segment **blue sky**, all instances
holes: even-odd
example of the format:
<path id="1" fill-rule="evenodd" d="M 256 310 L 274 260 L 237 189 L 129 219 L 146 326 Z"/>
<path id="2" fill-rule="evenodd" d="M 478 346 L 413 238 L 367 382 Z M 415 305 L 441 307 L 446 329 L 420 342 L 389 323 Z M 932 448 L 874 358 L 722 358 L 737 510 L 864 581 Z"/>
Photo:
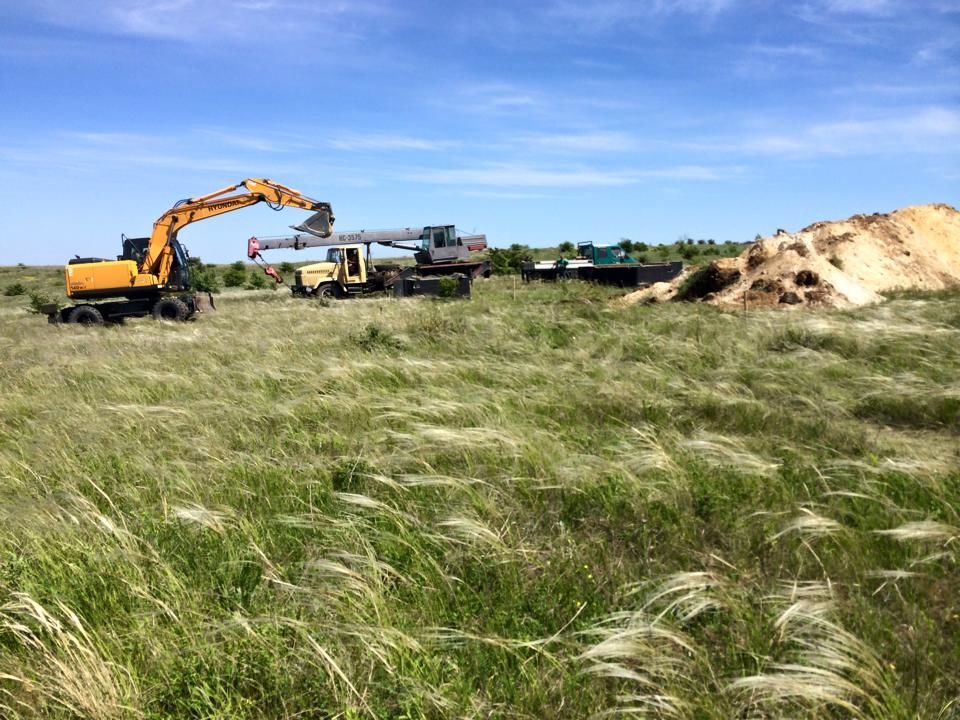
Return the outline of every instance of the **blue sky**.
<path id="1" fill-rule="evenodd" d="M 680 236 L 743 240 L 816 221 L 928 202 L 960 202 L 960 0 L 616 0 L 465 3 L 373 0 L 0 0 L 0 227 L 5 263 L 61 263 L 74 254 L 111 256 L 120 251 L 120 234 L 146 235 L 157 217 L 180 198 L 205 193 L 248 177 L 268 176 L 334 205 L 339 230 L 445 223 L 486 234 L 493 245 L 544 245 L 569 240 L 672 242 Z M 306 215 L 291 208 L 277 214 L 262 205 L 190 226 L 180 235 L 193 253 L 213 262 L 241 259 L 247 236 L 280 234 Z"/>

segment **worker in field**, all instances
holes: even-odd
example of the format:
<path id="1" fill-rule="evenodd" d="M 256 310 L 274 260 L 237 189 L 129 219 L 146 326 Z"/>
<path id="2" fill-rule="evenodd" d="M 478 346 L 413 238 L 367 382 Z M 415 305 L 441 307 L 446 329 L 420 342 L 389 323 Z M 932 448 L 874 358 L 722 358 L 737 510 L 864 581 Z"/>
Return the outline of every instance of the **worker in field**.
<path id="1" fill-rule="evenodd" d="M 556 263 L 557 273 L 557 280 L 566 280 L 566 270 L 568 263 L 568 261 L 562 253 Z"/>

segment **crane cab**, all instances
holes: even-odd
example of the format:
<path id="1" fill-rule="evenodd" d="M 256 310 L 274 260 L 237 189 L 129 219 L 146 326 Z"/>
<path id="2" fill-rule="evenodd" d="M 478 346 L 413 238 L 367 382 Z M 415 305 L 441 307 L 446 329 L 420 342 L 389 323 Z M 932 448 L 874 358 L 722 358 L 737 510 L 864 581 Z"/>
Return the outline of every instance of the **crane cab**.
<path id="1" fill-rule="evenodd" d="M 415 259 L 418 264 L 431 264 L 449 262 L 463 261 L 469 259 L 469 250 L 464 247 L 453 225 L 443 226 L 425 226 L 419 238 L 420 248 L 415 254 Z"/>

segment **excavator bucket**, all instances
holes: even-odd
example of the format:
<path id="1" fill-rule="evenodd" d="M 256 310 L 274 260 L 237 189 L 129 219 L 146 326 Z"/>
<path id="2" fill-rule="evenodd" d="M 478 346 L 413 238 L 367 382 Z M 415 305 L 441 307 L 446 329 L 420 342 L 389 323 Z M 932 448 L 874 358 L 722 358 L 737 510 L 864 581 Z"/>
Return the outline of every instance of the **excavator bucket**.
<path id="1" fill-rule="evenodd" d="M 193 297 L 193 302 L 196 313 L 212 313 L 216 311 L 214 300 L 212 294 L 205 292 L 195 293 Z"/>
<path id="2" fill-rule="evenodd" d="M 329 211 L 322 210 L 308 217 L 302 224 L 295 226 L 290 226 L 295 230 L 308 233 L 323 238 L 329 237 L 332 232 L 332 225 Z"/>

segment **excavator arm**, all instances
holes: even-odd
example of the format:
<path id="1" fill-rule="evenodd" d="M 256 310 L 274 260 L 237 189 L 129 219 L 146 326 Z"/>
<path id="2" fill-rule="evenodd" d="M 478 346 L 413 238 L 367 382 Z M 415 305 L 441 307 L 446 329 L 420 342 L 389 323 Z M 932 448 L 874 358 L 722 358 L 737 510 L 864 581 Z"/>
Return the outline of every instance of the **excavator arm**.
<path id="1" fill-rule="evenodd" d="M 146 252 L 140 264 L 139 274 L 156 276 L 158 285 L 164 285 L 168 281 L 174 256 L 171 243 L 176 237 L 179 230 L 191 223 L 260 203 L 265 202 L 275 209 L 288 206 L 314 211 L 315 215 L 308 221 L 314 233 L 321 237 L 328 237 L 332 232 L 334 218 L 330 204 L 314 200 L 293 189 L 267 179 L 249 178 L 235 185 L 229 186 L 205 195 L 181 201 L 161 216 L 154 224 Z"/>

